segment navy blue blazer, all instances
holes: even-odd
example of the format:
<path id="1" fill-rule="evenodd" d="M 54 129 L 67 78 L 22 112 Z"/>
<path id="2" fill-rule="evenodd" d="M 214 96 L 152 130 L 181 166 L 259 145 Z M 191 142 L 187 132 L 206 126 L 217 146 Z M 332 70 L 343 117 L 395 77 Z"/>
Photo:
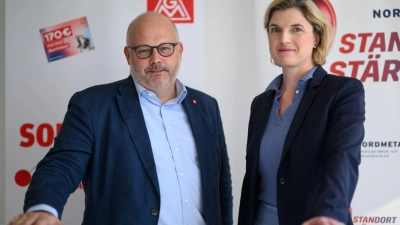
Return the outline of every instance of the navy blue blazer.
<path id="1" fill-rule="evenodd" d="M 358 179 L 358 167 L 361 160 L 360 149 L 364 134 L 365 108 L 363 84 L 357 79 L 327 74 L 323 68 L 318 66 L 312 78 L 308 83 L 304 94 L 296 112 L 286 137 L 277 176 L 277 202 L 279 225 L 299 225 L 303 222 L 315 216 L 326 216 L 334 218 L 347 224 L 353 224 L 349 209 Z M 260 150 L 260 144 L 273 102 L 275 91 L 271 90 L 258 95 L 252 102 L 248 133 L 246 163 L 246 172 L 243 183 L 239 214 L 239 225 L 253 225 L 256 211 L 258 186 L 258 170 Z"/>
<path id="2" fill-rule="evenodd" d="M 104 85 L 95 86 L 74 94 L 70 100 L 66 114 L 60 131 L 55 140 L 54 145 L 38 165 L 32 179 L 25 198 L 24 211 L 35 204 L 47 204 L 55 208 L 61 216 L 65 204 L 69 195 L 74 191 L 82 179 L 85 193 L 85 208 L 83 221 L 85 225 L 131 224 L 156 225 L 159 217 L 160 203 L 160 193 L 155 164 L 149 138 L 139 100 L 133 80 L 130 75 L 127 79 Z M 205 217 L 206 224 L 232 224 L 232 191 L 230 170 L 224 134 L 217 101 L 213 98 L 201 92 L 187 87 L 188 94 L 182 103 L 188 117 L 196 144 L 200 165 Z M 192 100 L 197 100 L 195 105 Z"/>

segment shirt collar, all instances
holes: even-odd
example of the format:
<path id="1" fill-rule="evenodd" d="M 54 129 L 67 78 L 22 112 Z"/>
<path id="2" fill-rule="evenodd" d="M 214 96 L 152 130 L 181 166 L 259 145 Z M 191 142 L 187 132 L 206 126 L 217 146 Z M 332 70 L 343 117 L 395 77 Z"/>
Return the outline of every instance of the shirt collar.
<path id="1" fill-rule="evenodd" d="M 309 79 L 313 78 L 313 75 L 317 67 L 318 66 L 315 66 L 304 76 L 298 81 L 298 86 L 302 87 L 306 86 L 307 83 Z M 266 89 L 266 91 L 271 90 L 279 90 L 279 88 L 282 82 L 283 76 L 283 74 L 281 74 L 275 78 L 269 85 Z"/>
<path id="2" fill-rule="evenodd" d="M 166 104 L 169 103 L 176 103 L 180 104 L 184 99 L 186 97 L 187 93 L 186 87 L 177 79 L 176 78 L 175 87 L 177 97 L 174 98 L 168 101 Z M 136 90 L 139 97 L 143 91 L 150 92 L 155 94 L 154 92 L 149 90 L 145 88 L 137 82 L 135 81 L 137 80 L 133 79 L 136 89 Z"/>

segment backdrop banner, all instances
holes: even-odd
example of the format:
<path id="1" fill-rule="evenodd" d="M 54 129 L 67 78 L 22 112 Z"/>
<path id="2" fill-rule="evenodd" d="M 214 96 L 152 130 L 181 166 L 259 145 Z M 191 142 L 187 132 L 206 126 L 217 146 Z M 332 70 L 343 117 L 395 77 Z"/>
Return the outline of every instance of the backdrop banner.
<path id="1" fill-rule="evenodd" d="M 336 1 L 331 0 L 331 8 L 324 11 L 330 13 L 330 17 L 336 29 L 336 38 L 326 67 L 331 73 L 356 78 L 363 82 L 365 90 L 366 112 L 365 137 L 361 147 L 361 153 L 362 159 L 359 172 L 360 176 L 351 207 L 354 224 L 400 224 L 400 179 L 393 178 L 400 174 L 400 119 L 399 115 L 400 109 L 400 84 L 399 80 L 400 72 L 400 5 L 398 1 L 384 0 L 378 1 L 370 0 Z"/>
<path id="2" fill-rule="evenodd" d="M 138 15 L 146 11 L 157 11 L 169 16 L 177 25 L 184 48 L 182 64 L 178 78 L 187 86 L 203 90 L 205 61 L 204 26 L 213 26 L 204 23 L 204 1 L 186 0 L 114 0 L 57 1 L 43 0 L 32 1 L 24 0 L 6 0 L 6 66 L 5 89 L 6 103 L 5 171 L 6 223 L 22 212 L 23 199 L 36 165 L 48 151 L 62 124 L 69 100 L 73 93 L 94 85 L 112 82 L 129 76 L 129 68 L 123 52 L 128 24 Z M 314 0 L 335 28 L 336 34 L 327 62 L 323 67 L 330 73 L 359 79 L 364 83 L 366 107 L 365 138 L 361 146 L 362 154 L 358 184 L 350 209 L 355 225 L 381 224 L 400 224 L 400 148 L 400 118 L 398 114 L 400 110 L 400 6 L 398 0 L 354 0 L 350 1 L 334 0 Z M 256 68 L 257 74 L 242 74 L 245 79 L 256 79 L 255 90 L 263 92 L 271 80 L 281 73 L 281 69 L 271 64 L 267 38 L 262 22 L 264 13 L 271 0 L 262 1 L 252 0 L 248 4 L 254 4 L 254 14 L 241 16 L 254 17 L 255 31 L 248 33 L 248 42 L 254 42 L 256 59 L 253 65 L 247 65 Z M 84 194 L 81 184 L 70 197 L 63 213 L 63 224 L 68 225 L 81 224 L 84 207 Z M 222 43 L 215 51 L 222 51 L 226 48 L 238 48 L 238 61 L 244 57 L 239 51 L 246 46 L 232 46 Z M 244 158 L 236 159 L 235 151 L 230 151 L 231 167 L 238 167 L 232 162 L 245 162 Z M 239 90 L 230 98 L 246 95 L 246 90 Z M 235 204 L 239 202 L 240 196 L 234 196 Z M 237 174 L 233 173 L 233 178 L 243 180 Z M 227 12 L 221 11 L 221 17 L 226 16 Z M 235 110 L 231 107 L 220 111 Z M 239 106 L 249 108 L 250 104 Z M 237 214 L 233 219 L 237 223 Z M 236 67 L 232 64 L 223 66 Z M 235 190 L 242 187 L 234 186 Z"/>
<path id="3" fill-rule="evenodd" d="M 366 94 L 365 98 L 366 106 L 365 137 L 361 147 L 362 160 L 359 169 L 359 176 L 358 185 L 351 206 L 351 210 L 354 224 L 358 225 L 379 224 L 400 224 L 400 181 L 398 177 L 400 173 L 400 119 L 399 115 L 400 109 L 400 6 L 399 1 L 385 0 L 354 0 L 350 1 L 332 0 L 313 0 L 330 21 L 336 32 L 335 39 L 326 64 L 322 66 L 329 72 L 337 75 L 357 78 L 363 82 Z M 262 22 L 265 11 L 271 1 L 257 2 L 257 15 L 256 37 L 258 49 L 257 55 L 259 76 L 258 89 L 263 92 L 270 81 L 282 72 L 280 68 L 271 64 L 267 37 Z"/>
<path id="4" fill-rule="evenodd" d="M 184 44 L 183 61 L 178 77 L 185 85 L 202 90 L 204 85 L 204 56 L 203 1 L 185 0 L 174 1 L 156 0 L 117 0 L 53 1 L 43 0 L 35 1 L 21 0 L 17 1 L 6 0 L 6 132 L 6 177 L 6 215 L 6 223 L 22 212 L 24 196 L 36 166 L 52 146 L 54 139 L 62 125 L 68 102 L 73 93 L 94 85 L 112 82 L 129 76 L 129 68 L 123 52 L 126 41 L 126 33 L 129 23 L 138 15 L 147 11 L 156 11 L 168 16 L 176 23 L 180 36 L 180 41 Z M 79 185 L 66 204 L 63 214 L 63 224 L 68 225 L 81 224 L 84 208 L 84 194 L 82 185 Z"/>

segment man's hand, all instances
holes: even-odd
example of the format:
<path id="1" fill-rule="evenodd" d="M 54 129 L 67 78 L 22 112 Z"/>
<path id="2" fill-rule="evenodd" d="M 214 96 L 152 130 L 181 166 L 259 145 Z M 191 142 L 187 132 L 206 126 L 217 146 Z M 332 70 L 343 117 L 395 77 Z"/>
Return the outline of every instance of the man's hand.
<path id="1" fill-rule="evenodd" d="M 20 215 L 16 217 L 11 221 L 10 221 L 9 225 L 62 225 L 61 221 L 56 217 L 52 214 L 47 212 L 31 212 L 27 213 L 21 214 Z"/>
<path id="2" fill-rule="evenodd" d="M 346 225 L 342 222 L 340 222 L 334 219 L 329 217 L 319 216 L 320 217 L 315 217 L 310 219 L 302 224 L 303 225 Z"/>

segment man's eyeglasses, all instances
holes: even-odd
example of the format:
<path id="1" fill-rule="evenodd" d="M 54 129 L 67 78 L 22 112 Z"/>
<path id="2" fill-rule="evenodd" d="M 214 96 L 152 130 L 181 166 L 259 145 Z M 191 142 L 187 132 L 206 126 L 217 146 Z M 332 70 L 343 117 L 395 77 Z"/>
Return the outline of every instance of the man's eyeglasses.
<path id="1" fill-rule="evenodd" d="M 127 47 L 135 51 L 136 55 L 141 59 L 145 59 L 150 57 L 152 55 L 153 49 L 154 48 L 156 48 L 159 54 L 164 57 L 168 57 L 170 56 L 174 53 L 174 49 L 177 44 L 179 44 L 179 42 L 175 43 L 163 43 L 157 46 L 154 46 L 142 45 L 134 47 L 128 46 Z"/>

